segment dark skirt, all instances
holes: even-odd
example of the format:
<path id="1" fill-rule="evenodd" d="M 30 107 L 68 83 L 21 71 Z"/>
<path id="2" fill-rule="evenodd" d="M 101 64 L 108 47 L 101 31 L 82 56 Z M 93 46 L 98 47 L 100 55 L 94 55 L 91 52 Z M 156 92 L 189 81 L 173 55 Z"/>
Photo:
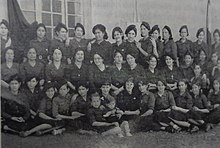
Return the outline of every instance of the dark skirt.
<path id="1" fill-rule="evenodd" d="M 197 111 L 191 110 L 187 112 L 188 119 L 200 120 L 204 120 L 207 116 L 209 114 L 200 112 Z"/>
<path id="2" fill-rule="evenodd" d="M 208 115 L 205 120 L 206 124 L 207 123 L 217 124 L 220 123 L 220 106 L 219 108 L 212 110 Z"/>
<path id="3" fill-rule="evenodd" d="M 98 126 L 94 126 L 90 129 L 98 133 L 102 133 L 112 129 L 116 127 L 115 125 L 110 125 L 112 126 L 100 126 L 96 127 Z"/>
<path id="4" fill-rule="evenodd" d="M 160 122 L 166 123 L 167 124 L 171 122 L 172 121 L 168 118 L 170 113 L 171 112 L 161 112 L 157 111 L 156 113 L 155 111 L 153 117 L 154 115 L 154 121 L 159 123 Z"/>
<path id="5" fill-rule="evenodd" d="M 169 115 L 169 117 L 175 120 L 180 121 L 188 121 L 188 115 L 189 114 L 178 111 L 176 111 L 172 110 Z"/>
<path id="6" fill-rule="evenodd" d="M 153 115 L 148 115 L 150 116 L 140 116 L 136 118 L 132 123 L 132 121 L 129 123 L 131 127 L 133 133 L 134 132 L 146 132 L 152 129 L 153 129 L 153 122 L 154 124 L 153 119 Z"/>

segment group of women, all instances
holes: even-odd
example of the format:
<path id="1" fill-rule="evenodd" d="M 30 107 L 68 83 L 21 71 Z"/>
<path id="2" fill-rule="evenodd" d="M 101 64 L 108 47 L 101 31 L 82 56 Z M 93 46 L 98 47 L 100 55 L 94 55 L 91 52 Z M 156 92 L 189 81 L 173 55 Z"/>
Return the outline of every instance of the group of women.
<path id="1" fill-rule="evenodd" d="M 101 24 L 95 25 L 92 30 L 95 38 L 91 39 L 84 39 L 85 31 L 83 24 L 77 23 L 75 27 L 75 36 L 72 40 L 68 38 L 68 29 L 64 24 L 60 23 L 54 28 L 55 34 L 54 39 L 50 40 L 46 37 L 47 30 L 44 24 L 40 23 L 36 29 L 36 36 L 23 51 L 23 58 L 16 61 L 17 53 L 13 46 L 13 41 L 10 37 L 10 29 L 7 21 L 3 20 L 0 24 L 1 44 L 1 85 L 5 90 L 9 90 L 13 95 L 9 97 L 2 97 L 3 101 L 2 106 L 2 116 L 7 122 L 5 129 L 13 129 L 13 122 L 23 123 L 28 116 L 35 116 L 44 118 L 45 111 L 43 115 L 39 113 L 40 107 L 44 101 L 44 110 L 49 108 L 55 103 L 50 103 L 41 98 L 49 97 L 53 92 L 52 98 L 59 92 L 62 87 L 58 87 L 60 81 L 65 80 L 68 86 L 69 94 L 70 106 L 78 101 L 86 108 L 82 113 L 82 106 L 74 111 L 80 114 L 86 114 L 87 104 L 88 100 L 78 100 L 77 97 L 82 95 L 82 88 L 88 89 L 88 96 L 96 91 L 101 92 L 100 89 L 106 82 L 110 83 L 110 95 L 114 97 L 116 101 L 116 105 L 120 106 L 124 112 L 129 111 L 136 116 L 128 119 L 134 121 L 142 131 L 147 129 L 152 130 L 166 130 L 170 132 L 180 131 L 186 129 L 192 132 L 202 129 L 208 130 L 220 122 L 220 32 L 217 28 L 213 33 L 214 44 L 210 46 L 205 43 L 205 32 L 203 28 L 198 29 L 196 34 L 197 40 L 194 42 L 186 38 L 189 36 L 189 31 L 186 25 L 181 26 L 179 30 L 180 38 L 176 43 L 173 38 L 170 26 L 164 26 L 161 30 L 157 24 L 152 27 L 146 22 L 142 22 L 140 26 L 141 39 L 138 41 L 135 39 L 138 33 L 135 25 L 129 25 L 124 32 L 119 26 L 112 29 L 112 39 L 116 40 L 113 44 L 109 42 L 105 26 Z M 40 129 L 48 128 L 50 124 L 41 120 L 37 125 L 32 123 L 28 128 L 34 127 L 30 133 L 22 133 L 22 135 L 27 135 Z M 30 114 L 22 108 L 16 107 L 16 103 L 24 104 L 25 98 L 30 108 Z M 132 107 L 132 99 L 136 99 L 140 101 L 135 108 Z M 60 121 L 48 112 L 46 119 L 51 119 Z M 26 113 L 24 118 L 17 118 L 20 114 L 24 115 L 24 111 Z M 123 100 L 121 104 L 118 100 Z M 62 102 L 58 105 L 63 106 Z M 141 111 L 145 108 L 144 112 Z"/>

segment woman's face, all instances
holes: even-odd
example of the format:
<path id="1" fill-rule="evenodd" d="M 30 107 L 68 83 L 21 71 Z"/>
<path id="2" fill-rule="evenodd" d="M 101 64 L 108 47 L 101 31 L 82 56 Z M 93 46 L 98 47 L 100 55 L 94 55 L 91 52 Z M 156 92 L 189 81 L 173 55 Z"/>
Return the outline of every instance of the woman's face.
<path id="1" fill-rule="evenodd" d="M 213 63 L 217 63 L 218 59 L 218 57 L 217 53 L 213 53 L 211 59 Z"/>
<path id="2" fill-rule="evenodd" d="M 118 32 L 120 31 L 115 31 L 114 34 L 114 38 L 116 42 L 118 42 L 122 41 L 123 33 Z"/>
<path id="3" fill-rule="evenodd" d="M 217 33 L 214 33 L 213 38 L 214 38 L 214 42 L 219 42 L 220 40 L 220 38 L 219 33 L 215 32 Z"/>
<path id="4" fill-rule="evenodd" d="M 186 39 L 187 37 L 187 29 L 185 28 L 183 28 L 180 33 L 181 38 Z"/>
<path id="5" fill-rule="evenodd" d="M 55 49 L 53 53 L 53 60 L 58 62 L 61 61 L 62 57 L 62 53 L 61 50 L 57 49 Z"/>
<path id="6" fill-rule="evenodd" d="M 200 32 L 198 36 L 198 40 L 201 42 L 205 39 L 204 38 L 205 33 L 203 32 L 204 31 Z"/>
<path id="7" fill-rule="evenodd" d="M 220 84 L 218 80 L 214 80 L 213 84 L 214 90 L 219 90 L 220 88 Z"/>
<path id="8" fill-rule="evenodd" d="M 79 62 L 83 62 L 84 58 L 84 52 L 80 50 L 76 52 L 75 56 L 75 60 Z"/>
<path id="9" fill-rule="evenodd" d="M 194 73 L 197 75 L 200 75 L 201 71 L 201 67 L 198 65 L 196 65 L 194 69 Z"/>
<path id="10" fill-rule="evenodd" d="M 132 91 L 134 87 L 134 83 L 129 81 L 127 81 L 125 85 L 125 87 L 128 92 L 132 92 Z"/>
<path id="11" fill-rule="evenodd" d="M 158 30 L 155 30 L 151 35 L 156 41 L 159 37 L 159 33 Z"/>
<path id="12" fill-rule="evenodd" d="M 41 39 L 43 39 L 44 38 L 46 34 L 46 29 L 45 31 L 44 27 L 39 27 L 37 30 L 37 37 Z"/>
<path id="13" fill-rule="evenodd" d="M 56 32 L 58 37 L 62 39 L 62 40 L 66 40 L 67 38 L 67 30 L 65 28 L 61 28 L 60 31 L 58 31 Z"/>
<path id="14" fill-rule="evenodd" d="M 157 86 L 159 92 L 163 92 L 165 89 L 165 85 L 162 83 L 164 82 L 158 81 Z"/>
<path id="15" fill-rule="evenodd" d="M 94 54 L 94 63 L 98 66 L 104 63 L 102 62 L 104 61 L 102 57 L 98 54 Z"/>
<path id="16" fill-rule="evenodd" d="M 21 83 L 16 80 L 12 80 L 9 84 L 9 87 L 12 92 L 17 92 L 19 90 Z"/>
<path id="17" fill-rule="evenodd" d="M 123 61 L 123 57 L 118 51 L 115 55 L 114 60 L 116 64 L 121 64 Z"/>
<path id="18" fill-rule="evenodd" d="M 35 49 L 33 48 L 29 49 L 29 50 L 27 54 L 27 58 L 30 60 L 36 60 L 37 54 Z"/>
<path id="19" fill-rule="evenodd" d="M 6 61 L 11 61 L 12 62 L 14 58 L 14 51 L 12 49 L 8 49 L 5 54 L 5 57 Z"/>
<path id="20" fill-rule="evenodd" d="M 81 27 L 77 27 L 75 31 L 75 36 L 78 38 L 82 38 L 83 34 L 83 29 Z"/>
<path id="21" fill-rule="evenodd" d="M 195 95 L 199 95 L 200 90 L 200 86 L 199 86 L 195 84 L 193 84 L 192 89 L 193 94 Z"/>
<path id="22" fill-rule="evenodd" d="M 55 89 L 53 88 L 49 88 L 46 92 L 47 97 L 51 99 L 54 97 L 55 93 Z"/>
<path id="23" fill-rule="evenodd" d="M 169 40 L 170 36 L 170 35 L 167 29 L 164 28 L 162 31 L 162 35 L 164 40 Z"/>
<path id="24" fill-rule="evenodd" d="M 141 34 L 143 37 L 147 37 L 149 33 L 149 30 L 143 25 L 141 25 L 140 30 L 141 30 Z"/>
<path id="25" fill-rule="evenodd" d="M 143 93 L 147 91 L 147 85 L 139 84 L 138 85 L 139 89 L 141 93 Z"/>
<path id="26" fill-rule="evenodd" d="M 130 30 L 127 35 L 129 41 L 133 42 L 135 39 L 136 35 L 134 30 Z"/>
<path id="27" fill-rule="evenodd" d="M 185 56 L 184 60 L 186 65 L 190 65 L 192 62 L 192 57 L 189 55 L 185 55 Z"/>
<path id="28" fill-rule="evenodd" d="M 127 61 L 129 66 L 134 65 L 136 63 L 135 60 L 135 59 L 132 55 L 128 54 L 127 57 Z"/>
<path id="29" fill-rule="evenodd" d="M 82 86 L 81 85 L 78 89 L 78 92 L 80 96 L 85 97 L 87 95 L 88 89 L 86 87 Z"/>
<path id="30" fill-rule="evenodd" d="M 3 36 L 7 36 L 9 31 L 7 27 L 3 24 L 1 24 L 0 27 L 0 35 Z"/>
<path id="31" fill-rule="evenodd" d="M 104 40 L 104 35 L 105 35 L 101 30 L 97 29 L 95 31 L 95 37 L 97 41 L 101 41 Z"/>
<path id="32" fill-rule="evenodd" d="M 178 85 L 178 87 L 180 91 L 181 92 L 185 92 L 187 87 L 188 86 L 184 83 L 186 82 L 182 82 L 180 81 Z"/>
<path id="33" fill-rule="evenodd" d="M 155 69 L 157 65 L 157 61 L 155 57 L 152 57 L 149 62 L 149 67 Z"/>
<path id="34" fill-rule="evenodd" d="M 201 51 L 199 56 L 201 61 L 205 61 L 206 59 L 206 55 L 204 51 Z"/>
<path id="35" fill-rule="evenodd" d="M 167 66 L 169 66 L 173 65 L 174 60 L 170 57 L 168 56 L 166 56 L 165 61 Z"/>
<path id="36" fill-rule="evenodd" d="M 68 89 L 67 84 L 66 84 L 62 86 L 61 86 L 59 90 L 59 93 L 60 95 L 65 97 L 69 91 L 69 87 Z"/>
<path id="37" fill-rule="evenodd" d="M 35 79 L 37 78 L 32 78 L 31 80 L 27 82 L 27 85 L 29 89 L 35 89 L 35 88 L 38 83 L 39 82 Z"/>

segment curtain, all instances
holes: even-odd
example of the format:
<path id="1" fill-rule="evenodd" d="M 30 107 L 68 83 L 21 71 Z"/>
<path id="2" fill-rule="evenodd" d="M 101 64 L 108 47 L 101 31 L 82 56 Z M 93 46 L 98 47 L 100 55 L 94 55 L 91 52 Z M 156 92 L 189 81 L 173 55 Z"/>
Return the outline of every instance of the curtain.
<path id="1" fill-rule="evenodd" d="M 28 47 L 29 43 L 30 40 L 33 39 L 35 33 L 36 25 L 37 27 L 37 22 L 33 22 L 32 24 L 28 23 L 28 22 L 24 16 L 17 1 L 18 0 L 7 0 L 8 12 L 9 26 L 10 30 L 10 34 L 13 44 L 15 51 L 15 60 L 18 62 L 20 62 L 24 59 L 21 57 L 25 56 L 23 54 L 25 49 Z"/>

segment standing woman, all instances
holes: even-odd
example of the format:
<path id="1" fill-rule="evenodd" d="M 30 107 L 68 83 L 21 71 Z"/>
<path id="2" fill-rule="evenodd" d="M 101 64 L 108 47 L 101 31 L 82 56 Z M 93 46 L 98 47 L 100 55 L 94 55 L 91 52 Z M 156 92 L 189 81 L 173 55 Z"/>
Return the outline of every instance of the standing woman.
<path id="1" fill-rule="evenodd" d="M 184 56 L 186 53 L 187 52 L 192 52 L 192 41 L 187 39 L 187 38 L 189 35 L 189 33 L 187 25 L 183 25 L 179 30 L 180 36 L 181 37 L 180 40 L 176 41 L 177 49 L 177 54 L 179 58 L 180 65 L 184 63 Z"/>
<path id="2" fill-rule="evenodd" d="M 215 29 L 213 33 L 214 44 L 212 44 L 212 53 L 217 52 L 218 57 L 220 57 L 220 30 L 219 29 Z"/>
<path id="3" fill-rule="evenodd" d="M 84 48 L 81 47 L 76 49 L 73 58 L 74 56 L 74 60 L 73 63 L 68 66 L 65 70 L 65 77 L 72 86 L 76 87 L 76 84 L 83 81 L 88 81 L 88 65 L 87 65 L 84 63 L 85 59 L 84 60 L 85 56 L 84 52 L 85 52 Z"/>
<path id="4" fill-rule="evenodd" d="M 175 61 L 178 67 L 179 67 L 179 63 L 177 55 L 177 48 L 176 44 L 173 39 L 171 30 L 169 26 L 164 26 L 163 31 L 162 29 L 162 34 L 164 42 L 163 41 L 164 45 L 163 54 L 164 55 L 168 54 L 173 56 L 174 57 L 174 61 Z"/>
<path id="5" fill-rule="evenodd" d="M 114 91 L 115 96 L 116 95 L 122 91 L 123 89 L 124 91 L 124 84 L 128 77 L 127 71 L 125 67 L 122 63 L 123 63 L 123 57 L 121 52 L 120 51 L 116 51 L 114 54 L 114 64 L 111 68 L 110 66 L 111 78 L 112 86 L 111 86 Z"/>
<path id="6" fill-rule="evenodd" d="M 195 61 L 198 61 L 199 57 L 199 54 L 201 50 L 205 51 L 207 53 L 207 57 L 209 60 L 210 53 L 211 53 L 207 43 L 204 42 L 205 34 L 205 32 L 203 28 L 199 28 L 201 29 L 198 29 L 197 34 L 196 32 L 197 41 L 193 43 L 193 53 Z"/>
<path id="7" fill-rule="evenodd" d="M 47 39 L 46 35 L 47 29 L 46 31 L 46 26 L 42 23 L 38 24 L 38 25 L 36 29 L 36 38 L 30 41 L 30 46 L 35 48 L 38 56 L 37 59 L 41 61 L 44 64 L 48 63 L 48 52 L 50 45 L 50 40 Z"/>
<path id="8" fill-rule="evenodd" d="M 85 29 L 83 25 L 81 23 L 77 23 L 75 27 L 75 37 L 71 40 L 70 41 L 70 51 L 73 58 L 75 54 L 77 48 L 81 48 L 83 49 L 85 54 L 85 58 L 86 62 L 89 62 L 89 56 L 87 52 L 87 47 L 89 42 L 90 41 L 84 38 L 85 33 Z M 73 59 L 72 59 L 73 61 L 75 60 Z"/>
<path id="9" fill-rule="evenodd" d="M 106 79 L 111 80 L 110 71 L 109 72 L 109 67 L 107 67 L 104 63 L 104 55 L 100 53 L 95 53 L 93 59 L 94 59 L 94 63 L 90 66 L 89 71 L 89 80 L 91 84 L 92 90 L 90 91 L 97 91 L 101 86 L 101 85 Z"/>
<path id="10" fill-rule="evenodd" d="M 62 57 L 63 55 L 61 50 L 59 49 L 55 49 L 53 50 L 52 63 L 48 63 L 46 66 L 45 71 L 45 78 L 47 82 L 51 81 L 55 81 L 59 79 L 64 77 L 64 69 L 66 68 L 66 64 L 62 63 Z"/>
<path id="11" fill-rule="evenodd" d="M 9 32 L 9 23 L 7 21 L 3 19 L 0 23 L 0 31 L 1 47 L 1 55 L 5 55 L 5 48 L 11 46 L 12 44 L 11 37 L 10 39 Z M 1 57 L 2 59 L 1 59 L 3 63 L 3 60 L 5 58 Z"/>
<path id="12" fill-rule="evenodd" d="M 2 63 L 1 66 L 1 86 L 6 87 L 8 88 L 9 86 L 8 82 L 9 82 L 10 77 L 14 75 L 19 73 L 19 65 L 18 63 L 14 63 L 14 51 L 11 47 L 7 47 L 5 50 L 5 63 Z"/>
<path id="13" fill-rule="evenodd" d="M 71 62 L 70 56 L 71 57 L 69 46 L 68 32 L 68 31 L 67 27 L 63 24 L 62 23 L 58 23 L 54 30 L 55 31 L 55 35 L 52 41 L 51 42 L 50 48 L 49 51 L 49 56 L 53 56 L 52 55 L 53 53 L 53 49 L 57 49 L 58 48 L 62 51 L 63 55 L 63 59 L 62 57 L 63 62 L 70 64 Z M 51 57 L 50 58 L 51 61 Z"/>
<path id="14" fill-rule="evenodd" d="M 150 38 L 153 44 L 155 40 L 156 42 L 156 46 L 154 45 L 156 48 L 156 49 L 155 53 L 154 53 L 159 60 L 161 59 L 163 52 L 164 45 L 163 44 L 161 40 L 160 31 L 160 27 L 159 29 L 158 25 L 154 25 L 150 31 L 149 32 Z M 158 52 L 158 56 L 157 54 Z"/>
<path id="15" fill-rule="evenodd" d="M 138 45 L 140 48 L 140 44 L 138 44 L 139 43 L 135 41 L 135 37 L 137 36 L 137 29 L 135 25 L 130 25 L 126 28 L 125 33 L 127 37 L 127 40 L 125 42 L 126 50 L 126 54 L 127 56 L 127 52 L 132 52 L 130 51 L 134 52 L 138 57 L 139 55 L 139 50 L 137 46 Z M 146 56 L 148 56 L 147 53 Z"/>
<path id="16" fill-rule="evenodd" d="M 26 78 L 30 76 L 34 76 L 38 77 L 40 81 L 39 82 L 41 87 L 43 85 L 45 80 L 44 79 L 44 74 L 45 70 L 44 65 L 40 62 L 36 60 L 37 58 L 37 53 L 35 49 L 36 48 L 30 47 L 27 53 L 27 61 L 21 64 L 20 63 L 20 68 L 19 72 L 21 77 L 23 81 L 24 82 Z"/>
<path id="17" fill-rule="evenodd" d="M 116 42 L 112 44 L 113 52 L 113 53 L 118 52 L 119 52 L 122 54 L 124 61 L 126 58 L 126 49 L 127 51 L 126 46 L 124 39 L 124 34 L 121 28 L 119 27 L 115 27 L 112 32 L 112 39 L 116 40 L 114 41 Z"/>
<path id="18" fill-rule="evenodd" d="M 105 62 L 105 64 L 110 65 L 111 65 L 112 61 L 113 61 L 112 54 L 112 46 L 110 42 L 108 40 L 107 42 L 108 36 L 106 31 L 106 27 L 105 26 L 101 24 L 98 24 L 93 27 L 92 31 L 95 36 L 95 40 L 91 42 L 90 61 L 91 60 L 94 58 L 94 54 L 99 53 L 97 54 L 102 54 L 103 56 L 103 58 Z"/>
<path id="19" fill-rule="evenodd" d="M 142 39 L 139 40 L 139 42 L 141 45 L 141 49 L 139 49 L 140 51 L 140 60 L 139 58 L 140 63 L 143 67 L 147 68 L 147 64 L 148 64 L 146 61 L 147 57 L 152 54 L 156 55 L 157 57 L 159 56 L 157 50 L 156 43 L 154 39 L 155 38 L 151 38 L 149 37 L 150 25 L 146 22 L 142 22 L 142 24 L 140 26 L 141 31 L 141 35 Z M 144 50 L 141 50 L 142 49 Z"/>

